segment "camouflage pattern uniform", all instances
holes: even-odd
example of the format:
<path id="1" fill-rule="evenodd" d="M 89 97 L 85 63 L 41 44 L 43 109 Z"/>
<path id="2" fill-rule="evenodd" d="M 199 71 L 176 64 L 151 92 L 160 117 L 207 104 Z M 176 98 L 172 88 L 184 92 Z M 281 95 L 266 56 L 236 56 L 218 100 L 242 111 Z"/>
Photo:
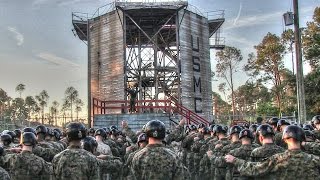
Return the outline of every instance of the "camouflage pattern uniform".
<path id="1" fill-rule="evenodd" d="M 236 141 L 217 149 L 219 151 L 216 151 L 214 158 L 211 158 L 211 162 L 213 162 L 215 166 L 215 176 L 214 174 L 215 179 L 224 179 L 226 178 L 227 170 L 231 168 L 231 167 L 229 168 L 227 163 L 226 163 L 224 158 L 223 156 L 230 152 L 232 150 L 240 147 L 241 146 L 241 142 L 240 141 Z"/>
<path id="2" fill-rule="evenodd" d="M 100 168 L 100 179 L 102 180 L 106 180 L 113 179 L 111 180 L 121 179 L 122 177 L 122 169 L 123 163 L 122 163 L 120 158 L 112 156 L 108 156 L 106 160 L 97 159 L 99 168 Z"/>
<path id="3" fill-rule="evenodd" d="M 245 145 L 241 145 L 240 147 L 230 151 L 229 154 L 230 154 L 240 159 L 246 160 L 250 160 L 251 159 L 250 156 L 251 153 L 255 147 L 251 144 L 247 144 Z M 233 167 L 232 166 L 228 172 L 227 170 L 226 178 L 227 180 L 231 179 L 244 180 L 250 179 L 251 178 L 247 177 L 240 176 L 239 172 Z"/>
<path id="4" fill-rule="evenodd" d="M 61 180 L 96 180 L 100 179 L 98 161 L 97 161 L 95 156 L 83 149 L 82 150 L 80 146 L 69 146 L 68 148 L 55 156 L 52 162 L 55 178 Z"/>
<path id="5" fill-rule="evenodd" d="M 315 130 L 312 131 L 314 134 L 316 138 L 316 139 L 320 140 L 320 130 L 315 129 Z"/>
<path id="6" fill-rule="evenodd" d="M 96 143 L 98 143 L 98 146 L 96 150 L 98 153 L 106 155 L 112 155 L 112 152 L 110 147 L 106 144 L 100 141 Z"/>
<path id="7" fill-rule="evenodd" d="M 53 141 L 48 141 L 48 143 L 50 143 L 53 148 L 58 152 L 60 152 L 64 150 L 64 146 L 60 143 Z"/>
<path id="8" fill-rule="evenodd" d="M 165 141 L 169 144 L 171 144 L 172 140 L 173 141 L 179 142 L 183 140 L 185 136 L 184 131 L 184 127 L 180 125 L 176 126 L 174 130 L 167 136 L 166 135 Z"/>
<path id="9" fill-rule="evenodd" d="M 234 163 L 241 175 L 248 176 L 252 176 L 258 179 L 275 179 L 280 180 L 299 179 L 310 180 L 319 179 L 320 175 L 319 169 L 320 167 L 320 157 L 305 153 L 300 150 L 288 150 L 283 153 L 276 154 L 272 156 L 266 160 L 262 162 L 249 162 L 236 158 Z"/>
<path id="10" fill-rule="evenodd" d="M 109 146 L 111 150 L 113 156 L 120 157 L 120 151 L 121 151 L 120 147 L 118 147 L 117 143 L 111 139 L 105 139 L 103 142 Z"/>
<path id="11" fill-rule="evenodd" d="M 320 143 L 318 142 L 305 142 L 305 144 L 302 148 L 304 152 L 305 151 L 307 153 L 315 155 L 320 156 Z"/>
<path id="12" fill-rule="evenodd" d="M 51 178 L 53 173 L 52 167 L 50 163 L 48 163 L 41 158 L 28 151 L 22 151 L 21 153 L 17 154 L 9 154 L 5 156 L 1 157 L 1 164 L 9 173 L 11 177 L 11 179 L 16 180 L 34 180 L 32 179 L 46 180 Z"/>
<path id="13" fill-rule="evenodd" d="M 186 136 L 183 140 L 181 144 L 182 148 L 183 148 L 182 155 L 182 161 L 186 166 L 189 170 L 192 169 L 193 160 L 193 156 L 191 152 L 191 147 L 194 142 L 194 138 L 198 135 L 197 134 L 196 132 L 192 132 Z"/>
<path id="14" fill-rule="evenodd" d="M 164 145 L 158 144 L 150 144 L 135 154 L 132 161 L 132 165 L 131 169 L 133 177 L 138 180 L 174 180 L 179 179 L 183 180 L 186 179 L 190 179 L 190 175 L 187 169 L 183 165 L 178 158 L 176 154 L 172 151 L 164 147 Z"/>
<path id="15" fill-rule="evenodd" d="M 203 178 L 202 177 L 202 175 L 200 176 L 199 171 L 200 163 L 201 160 L 203 156 L 206 152 L 200 152 L 200 148 L 203 147 L 201 146 L 207 142 L 206 139 L 203 138 L 205 137 L 199 136 L 200 139 L 196 141 L 195 140 L 193 144 L 191 147 L 191 152 L 187 154 L 191 156 L 191 158 L 189 159 L 187 159 L 187 163 L 189 163 L 189 171 L 191 175 L 191 179 L 198 179 L 199 177 Z"/>
<path id="16" fill-rule="evenodd" d="M 275 154 L 284 152 L 284 149 L 282 147 L 278 146 L 277 145 L 272 143 L 267 143 L 269 144 L 265 144 L 260 147 L 257 148 L 253 150 L 250 156 L 251 157 L 251 161 L 256 162 L 260 162 L 271 156 Z"/>
<path id="17" fill-rule="evenodd" d="M 287 145 L 282 139 L 282 132 L 279 132 L 275 135 L 274 140 L 275 144 L 284 148 L 285 149 L 287 149 Z"/>
<path id="18" fill-rule="evenodd" d="M 56 150 L 55 150 L 51 148 L 44 148 L 40 146 L 38 146 L 36 145 L 33 149 L 33 153 L 37 156 L 38 156 L 44 159 L 45 161 L 50 162 L 52 161 L 53 157 L 57 154 Z"/>
<path id="19" fill-rule="evenodd" d="M 137 138 L 136 133 L 133 132 L 130 127 L 126 126 L 124 127 L 123 127 L 122 131 L 125 135 L 126 136 L 130 138 L 132 142 L 136 142 L 137 140 Z"/>
<path id="20" fill-rule="evenodd" d="M 1 167 L 0 168 L 0 180 L 10 180 L 10 176 L 9 176 L 8 172 Z"/>
<path id="21" fill-rule="evenodd" d="M 125 158 L 124 170 L 123 175 L 125 178 L 126 179 L 133 179 L 132 174 L 130 174 L 130 168 L 132 164 L 132 160 L 134 156 L 138 151 L 142 149 L 143 148 L 138 148 L 138 146 L 136 146 L 133 148 L 128 152 L 127 151 L 126 157 L 128 158 Z"/>
<path id="22" fill-rule="evenodd" d="M 215 164 L 214 159 L 215 158 L 211 159 L 205 153 L 200 162 L 199 173 L 200 174 L 202 175 L 203 179 L 213 179 L 211 178 L 215 176 Z M 228 145 L 231 142 L 226 138 L 222 138 L 219 140 L 218 140 L 214 138 L 210 140 L 209 139 L 208 146 L 208 150 L 212 150 L 213 152 L 217 151 L 215 149 L 215 145 L 220 144 L 221 144 L 224 146 Z"/>

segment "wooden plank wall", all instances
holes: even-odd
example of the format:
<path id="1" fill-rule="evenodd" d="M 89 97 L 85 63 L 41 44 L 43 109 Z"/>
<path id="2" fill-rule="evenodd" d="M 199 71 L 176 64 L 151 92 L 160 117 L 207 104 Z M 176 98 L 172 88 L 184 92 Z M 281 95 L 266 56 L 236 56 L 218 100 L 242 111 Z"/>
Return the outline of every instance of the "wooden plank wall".
<path id="1" fill-rule="evenodd" d="M 123 32 L 121 22 L 118 15 L 117 10 L 111 12 L 93 19 L 90 23 L 90 50 L 91 72 L 91 92 L 92 98 L 97 98 L 101 100 L 123 100 L 125 95 L 124 86 L 124 47 Z M 105 113 L 121 113 L 121 110 L 109 110 Z M 121 18 L 123 17 L 122 12 L 118 11 Z"/>
<path id="2" fill-rule="evenodd" d="M 202 116 L 208 120 L 212 120 L 212 97 L 211 74 L 210 54 L 209 43 L 209 31 L 208 22 L 207 18 L 198 15 L 192 12 L 185 10 L 181 10 L 179 13 L 179 18 L 181 23 L 179 31 L 180 47 L 181 75 L 181 95 L 181 99 L 182 105 L 197 113 Z"/>

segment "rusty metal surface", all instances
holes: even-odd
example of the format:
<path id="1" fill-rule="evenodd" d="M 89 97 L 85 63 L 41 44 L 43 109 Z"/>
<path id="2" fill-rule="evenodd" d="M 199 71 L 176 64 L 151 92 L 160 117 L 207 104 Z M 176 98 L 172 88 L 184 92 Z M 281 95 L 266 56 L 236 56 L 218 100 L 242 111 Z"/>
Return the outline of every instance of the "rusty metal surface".
<path id="1" fill-rule="evenodd" d="M 202 16 L 200 16 L 192 12 L 185 10 L 179 12 L 179 18 L 182 23 L 181 24 L 179 32 L 180 46 L 181 76 L 181 99 L 182 105 L 192 110 L 210 120 L 212 116 L 212 100 L 211 96 L 212 92 L 211 81 L 211 66 L 210 62 L 209 49 L 209 34 L 208 19 Z"/>

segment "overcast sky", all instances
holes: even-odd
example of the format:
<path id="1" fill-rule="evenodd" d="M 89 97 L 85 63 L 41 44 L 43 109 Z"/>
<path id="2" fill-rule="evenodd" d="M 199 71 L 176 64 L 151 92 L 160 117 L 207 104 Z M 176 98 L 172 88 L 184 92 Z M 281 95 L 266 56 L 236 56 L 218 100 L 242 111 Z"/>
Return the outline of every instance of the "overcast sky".
<path id="1" fill-rule="evenodd" d="M 50 104 L 54 99 L 59 101 L 63 98 L 65 89 L 69 86 L 73 86 L 79 90 L 81 98 L 86 102 L 87 82 L 87 49 L 85 44 L 72 34 L 71 12 L 83 12 L 94 13 L 97 8 L 110 2 L 105 0 L 0 0 L 0 87 L 7 91 L 11 97 L 16 97 L 19 95 L 14 90 L 17 84 L 22 83 L 26 85 L 26 89 L 23 95 L 35 95 L 44 89 L 47 90 L 50 96 Z M 223 27 L 223 34 L 226 38 L 226 45 L 233 46 L 240 48 L 245 58 L 249 52 L 253 52 L 253 46 L 258 44 L 262 40 L 263 36 L 270 32 L 280 35 L 284 28 L 282 17 L 283 13 L 292 9 L 292 0 L 189 0 L 189 3 L 197 7 L 200 11 L 204 12 L 218 10 L 225 10 L 226 21 Z M 315 7 L 320 5 L 320 0 L 300 0 L 300 22 L 302 27 L 312 19 L 313 11 Z M 244 83 L 245 79 L 239 73 L 236 83 L 237 86 Z M 216 87 L 219 82 L 213 82 L 213 90 Z M 215 66 L 214 58 L 212 58 L 212 67 Z M 287 66 L 291 68 L 289 58 Z"/>

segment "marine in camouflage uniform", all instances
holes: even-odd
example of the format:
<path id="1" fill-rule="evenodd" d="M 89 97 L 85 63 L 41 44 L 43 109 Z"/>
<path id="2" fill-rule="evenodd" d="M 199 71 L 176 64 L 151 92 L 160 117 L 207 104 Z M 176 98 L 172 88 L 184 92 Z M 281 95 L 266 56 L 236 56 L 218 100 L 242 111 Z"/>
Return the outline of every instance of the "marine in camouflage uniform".
<path id="1" fill-rule="evenodd" d="M 120 158 L 108 155 L 106 155 L 100 154 L 96 152 L 98 145 L 97 141 L 92 137 L 88 136 L 81 140 L 81 147 L 87 151 L 94 155 L 97 154 L 97 158 L 99 169 L 100 167 L 99 173 L 100 171 L 100 179 L 103 180 L 112 180 L 121 179 L 122 177 L 122 167 L 123 163 L 122 163 Z"/>
<path id="2" fill-rule="evenodd" d="M 257 148 L 252 151 L 250 157 L 251 157 L 251 161 L 256 162 L 260 162 L 273 155 L 279 153 L 284 152 L 284 149 L 281 147 L 273 143 L 274 132 L 273 128 L 270 125 L 266 124 L 262 124 L 264 125 L 260 125 L 257 130 L 257 135 L 258 139 L 262 145 L 262 146 Z"/>
<path id="3" fill-rule="evenodd" d="M 106 132 L 101 128 L 96 130 L 94 135 L 98 145 L 97 148 L 97 152 L 101 154 L 108 155 L 112 155 L 112 152 L 110 146 L 109 146 L 103 142 L 103 140 L 106 136 Z"/>
<path id="4" fill-rule="evenodd" d="M 239 134 L 241 131 L 242 130 L 240 126 L 234 125 L 236 126 L 232 126 L 229 131 L 229 135 L 231 139 L 231 143 L 227 145 L 224 146 L 220 146 L 215 149 L 214 156 L 211 157 L 211 163 L 214 163 L 215 169 L 215 174 L 214 176 L 216 180 L 223 180 L 226 178 L 227 170 L 229 170 L 230 169 L 224 159 L 223 156 L 228 153 L 232 150 L 240 147 L 241 146 L 241 142 L 239 140 Z"/>
<path id="5" fill-rule="evenodd" d="M 320 156 L 320 143 L 318 142 L 303 142 L 302 145 L 302 150 L 307 153 L 315 155 Z"/>
<path id="6" fill-rule="evenodd" d="M 205 180 L 210 179 L 212 179 L 215 175 L 215 169 L 214 158 L 212 159 L 209 157 L 207 153 L 205 154 L 204 154 L 200 162 L 199 173 Z M 226 129 L 224 128 L 220 125 L 215 125 L 217 126 L 214 126 L 211 133 L 212 133 L 212 136 L 217 136 L 218 138 L 218 140 L 213 140 L 216 138 L 214 138 L 208 142 L 209 146 L 209 152 L 213 153 L 214 149 L 217 144 L 222 144 L 222 146 L 228 145 L 230 142 L 226 136 Z M 213 152 L 212 150 L 213 148 Z"/>
<path id="7" fill-rule="evenodd" d="M 314 128 L 313 132 L 317 140 L 320 140 L 320 115 L 317 115 L 312 118 L 312 123 L 315 127 L 315 130 Z"/>
<path id="8" fill-rule="evenodd" d="M 92 180 L 90 179 L 96 180 L 100 179 L 100 175 L 98 163 L 95 156 L 89 152 L 81 148 L 80 140 L 86 137 L 86 128 L 80 123 L 69 123 L 66 128 L 66 133 L 69 144 L 68 148 L 55 156 L 52 162 L 55 178 L 61 180 Z"/>
<path id="9" fill-rule="evenodd" d="M 129 152 L 128 150 L 126 156 L 128 157 L 125 160 L 124 170 L 123 175 L 125 178 L 126 179 L 133 179 L 132 174 L 130 174 L 130 168 L 132 164 L 132 160 L 135 154 L 142 149 L 148 144 L 147 137 L 145 133 L 141 133 L 138 137 L 137 141 L 137 145 L 132 148 L 130 148 Z"/>
<path id="10" fill-rule="evenodd" d="M 320 158 L 317 156 L 303 152 L 300 148 L 300 143 L 305 140 L 305 135 L 303 130 L 299 127 L 294 125 L 290 125 L 284 130 L 283 137 L 288 145 L 288 149 L 283 153 L 276 154 L 272 156 L 266 160 L 262 162 L 249 162 L 234 157 L 230 155 L 225 156 L 226 161 L 234 164 L 242 175 L 250 176 L 255 177 L 258 179 L 278 179 L 282 180 L 295 179 L 304 179 L 308 180 L 319 179 L 320 175 L 319 168 L 320 170 Z"/>
<path id="11" fill-rule="evenodd" d="M 1 143 L 0 147 L 2 144 L 2 147 L 7 154 L 11 154 L 12 152 L 9 150 L 13 147 L 11 147 L 12 141 L 12 137 L 8 134 L 2 134 L 0 137 L 1 138 L 1 142 L 0 145 Z"/>
<path id="12" fill-rule="evenodd" d="M 32 148 L 36 143 L 36 138 L 34 134 L 30 132 L 27 132 L 22 135 L 21 139 L 22 147 L 22 152 L 18 154 L 9 154 L 3 157 L 1 157 L 1 166 L 8 170 L 12 180 L 34 180 L 32 179 L 46 180 L 52 178 L 52 167 L 50 163 L 48 163 L 41 158 L 37 156 L 32 153 Z"/>
<path id="13" fill-rule="evenodd" d="M 144 148 L 136 153 L 133 158 L 131 170 L 133 178 L 137 180 L 162 180 L 191 179 L 187 170 L 183 165 L 176 154 L 171 150 L 166 148 L 162 143 L 162 141 L 165 137 L 165 125 L 160 121 L 156 120 L 152 120 L 147 123 L 145 127 L 145 132 L 148 136 L 149 144 Z"/>
<path id="14" fill-rule="evenodd" d="M 241 140 L 242 144 L 240 147 L 230 151 L 229 154 L 230 154 L 240 159 L 247 160 L 251 160 L 250 155 L 252 151 L 255 147 L 251 144 L 254 140 L 254 136 L 252 132 L 248 129 L 245 129 L 241 131 L 239 135 L 239 139 Z M 229 167 L 227 171 L 226 178 L 228 180 L 236 179 L 237 180 L 245 180 L 252 179 L 252 178 L 241 176 L 240 177 L 240 173 L 232 166 L 230 167 Z"/>
<path id="15" fill-rule="evenodd" d="M 122 124 L 122 131 L 124 135 L 130 138 L 133 143 L 136 143 L 137 141 L 137 136 L 135 132 L 131 130 L 131 129 L 128 125 L 127 121 L 122 121 L 121 126 Z"/>
<path id="16" fill-rule="evenodd" d="M 290 125 L 290 123 L 283 119 L 280 119 L 277 124 L 277 127 L 278 133 L 276 134 L 274 140 L 275 138 L 275 144 L 284 148 L 287 149 L 287 144 L 283 141 L 282 137 L 282 133 L 285 127 L 289 125 Z"/>
<path id="17" fill-rule="evenodd" d="M 169 135 L 165 137 L 165 141 L 169 144 L 173 141 L 179 142 L 183 140 L 185 136 L 184 129 L 185 120 L 181 120 L 180 122 Z"/>
<path id="18" fill-rule="evenodd" d="M 46 141 L 45 138 L 48 132 L 48 128 L 42 125 L 38 125 L 35 130 L 36 130 L 37 142 L 38 142 L 37 145 L 42 147 L 45 148 L 50 148 L 55 149 L 58 153 L 58 150 L 53 147 L 52 144 Z"/>
<path id="19" fill-rule="evenodd" d="M 190 125 L 190 131 L 182 141 L 181 143 L 182 151 L 182 161 L 186 166 L 189 170 L 193 168 L 193 154 L 191 150 L 191 146 L 192 146 L 194 142 L 194 138 L 198 136 L 197 127 L 194 125 Z"/>
<path id="20" fill-rule="evenodd" d="M 199 130 L 200 134 L 196 137 L 192 146 L 191 147 L 191 152 L 193 156 L 193 160 L 192 169 L 189 169 L 191 176 L 192 179 L 202 179 L 203 177 L 203 176 L 200 172 L 199 174 L 200 163 L 203 156 L 206 152 L 207 151 L 201 151 L 201 147 L 207 143 L 210 139 L 210 131 L 208 127 L 204 127 Z"/>
<path id="21" fill-rule="evenodd" d="M 8 172 L 1 167 L 0 168 L 0 180 L 10 180 L 10 176 L 9 176 Z"/>

